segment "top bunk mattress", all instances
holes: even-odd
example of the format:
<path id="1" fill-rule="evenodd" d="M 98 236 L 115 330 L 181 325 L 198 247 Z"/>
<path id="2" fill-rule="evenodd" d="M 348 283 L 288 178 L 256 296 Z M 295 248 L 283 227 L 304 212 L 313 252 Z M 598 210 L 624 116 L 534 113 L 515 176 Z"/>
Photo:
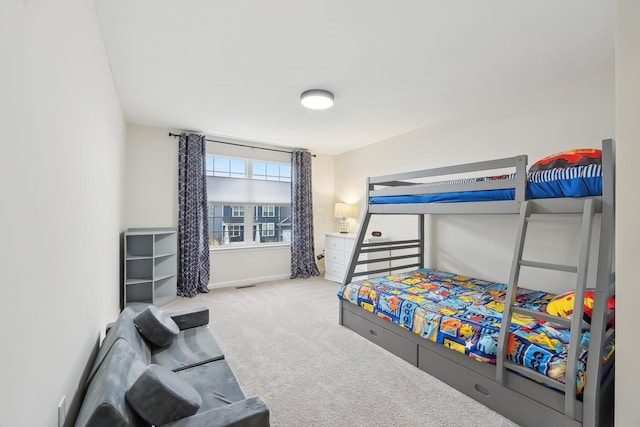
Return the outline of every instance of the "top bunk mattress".
<path id="1" fill-rule="evenodd" d="M 431 182 L 416 182 L 392 180 L 386 182 L 378 177 L 369 194 L 369 204 L 376 205 L 390 204 L 429 203 L 485 202 L 507 200 L 571 198 L 601 196 L 603 175 L 602 158 L 602 150 L 591 148 L 580 148 L 551 155 L 537 161 L 526 171 L 526 156 L 433 169 L 400 175 L 422 180 L 430 178 Z M 509 168 L 515 168 L 516 172 L 500 175 L 486 176 L 489 169 L 497 164 Z M 462 179 L 451 179 L 446 173 L 462 176 Z M 468 177 L 471 172 L 474 177 Z M 524 193 L 518 195 L 517 191 Z"/>
<path id="2" fill-rule="evenodd" d="M 428 340 L 464 354 L 475 360 L 495 364 L 496 360 L 498 339 L 507 285 L 429 269 L 420 270 L 372 279 L 355 281 L 345 285 L 338 291 L 338 297 L 342 300 L 359 306 Z M 529 368 L 558 381 L 565 382 L 570 331 L 540 319 L 514 314 L 511 325 L 507 356 L 513 362 Z M 556 295 L 540 291 L 518 288 L 516 305 L 532 310 L 543 311 Z M 576 383 L 576 393 L 581 393 L 585 383 L 585 372 L 590 333 L 584 330 L 581 338 Z M 604 361 L 613 354 L 613 344 L 609 343 L 605 351 Z"/>
<path id="3" fill-rule="evenodd" d="M 564 168 L 555 168 L 544 170 L 529 171 L 527 174 L 526 199 L 571 198 L 598 196 L 602 196 L 602 164 L 591 164 Z M 444 181 L 414 185 L 413 188 L 419 187 L 430 188 L 443 186 L 443 193 L 384 196 L 369 197 L 369 204 L 442 203 L 471 202 L 507 200 L 515 200 L 515 188 L 490 190 L 446 192 L 446 185 L 501 180 L 515 180 L 515 174 L 504 175 Z"/>

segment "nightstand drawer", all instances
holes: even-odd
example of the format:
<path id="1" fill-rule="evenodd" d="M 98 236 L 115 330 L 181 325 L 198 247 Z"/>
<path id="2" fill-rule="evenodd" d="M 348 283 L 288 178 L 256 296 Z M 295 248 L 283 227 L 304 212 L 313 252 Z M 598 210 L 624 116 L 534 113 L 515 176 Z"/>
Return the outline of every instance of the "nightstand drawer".
<path id="1" fill-rule="evenodd" d="M 346 272 L 346 266 L 333 263 L 326 263 L 325 266 L 325 279 L 335 281 L 341 283 L 343 282 Z"/>
<path id="2" fill-rule="evenodd" d="M 345 265 L 348 261 L 348 259 L 345 263 L 345 258 L 348 254 L 343 251 L 334 249 L 325 249 L 325 264 L 332 264 Z"/>
<path id="3" fill-rule="evenodd" d="M 325 240 L 325 250 L 333 250 L 344 251 L 345 245 L 345 239 L 340 237 L 331 236 L 327 236 Z"/>
<path id="4" fill-rule="evenodd" d="M 354 234 L 344 234 L 332 233 L 325 235 L 325 247 L 324 251 L 325 259 L 325 279 L 343 283 L 350 263 L 357 236 Z M 360 266 L 358 269 L 367 268 Z"/>
<path id="5" fill-rule="evenodd" d="M 352 253 L 355 247 L 356 240 L 354 239 L 343 239 L 344 245 L 344 251 L 350 254 Z"/>

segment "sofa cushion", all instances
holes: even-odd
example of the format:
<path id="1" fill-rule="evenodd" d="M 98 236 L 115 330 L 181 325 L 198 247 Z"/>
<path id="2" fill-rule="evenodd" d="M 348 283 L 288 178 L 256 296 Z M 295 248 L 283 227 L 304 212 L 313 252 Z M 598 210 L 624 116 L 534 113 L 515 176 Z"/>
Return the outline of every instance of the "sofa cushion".
<path id="1" fill-rule="evenodd" d="M 158 364 L 175 371 L 206 363 L 224 358 L 224 354 L 207 326 L 202 326 L 181 331 L 173 342 L 168 347 L 152 347 L 151 352 L 151 363 Z"/>
<path id="2" fill-rule="evenodd" d="M 171 344 L 180 331 L 179 327 L 169 315 L 155 306 L 148 306 L 135 317 L 134 322 L 139 332 L 149 341 L 157 346 L 163 347 Z"/>
<path id="3" fill-rule="evenodd" d="M 120 338 L 113 343 L 89 385 L 76 420 L 75 427 L 118 427 L 148 425 L 142 421 L 126 402 L 125 397 L 125 392 L 144 371 L 146 365 L 128 341 Z"/>
<path id="4" fill-rule="evenodd" d="M 102 343 L 88 377 L 88 382 L 90 382 L 113 345 L 120 338 L 125 339 L 146 365 L 150 363 L 151 359 L 151 352 L 148 345 L 143 338 L 138 332 L 134 324 L 134 319 L 137 313 L 130 307 L 126 307 L 119 315 L 117 319 L 110 327 Z"/>
<path id="5" fill-rule="evenodd" d="M 154 425 L 169 423 L 195 414 L 201 406 L 202 400 L 197 391 L 187 382 L 168 369 L 158 365 L 152 364 L 147 367 L 126 393 L 126 400 L 143 419 Z"/>
<path id="6" fill-rule="evenodd" d="M 270 423 L 269 419 L 270 415 L 268 407 L 265 401 L 259 397 L 252 397 L 241 401 L 235 402 L 223 407 L 203 412 L 199 412 L 192 416 L 161 426 L 164 427 L 205 427 L 218 426 L 241 427 L 269 427 Z"/>
<path id="7" fill-rule="evenodd" d="M 209 323 L 209 309 L 203 306 L 201 307 L 190 308 L 178 311 L 173 311 L 169 314 L 176 323 L 181 331 L 182 330 L 200 326 L 207 326 Z"/>
<path id="8" fill-rule="evenodd" d="M 238 402 L 245 399 L 245 395 L 233 371 L 225 360 L 216 361 L 182 370 L 175 372 L 176 375 L 181 378 L 194 387 L 202 398 L 202 404 L 199 412 L 207 411 L 228 405 L 234 402 Z"/>

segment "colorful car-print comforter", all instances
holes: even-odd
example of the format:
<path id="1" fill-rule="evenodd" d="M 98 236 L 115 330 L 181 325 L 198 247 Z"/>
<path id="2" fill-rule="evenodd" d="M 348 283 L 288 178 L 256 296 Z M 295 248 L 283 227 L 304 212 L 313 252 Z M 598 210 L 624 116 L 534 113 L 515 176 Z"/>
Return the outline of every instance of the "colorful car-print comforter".
<path id="1" fill-rule="evenodd" d="M 495 363 L 498 339 L 507 285 L 428 269 L 422 269 L 413 272 L 353 282 L 342 287 L 338 293 L 339 298 L 357 305 L 426 339 L 443 345 L 479 361 Z M 565 382 L 569 336 L 569 330 L 532 317 L 514 314 L 508 343 L 507 356 L 511 361 L 530 368 L 558 381 Z M 555 294 L 519 288 L 516 305 L 542 312 Z M 575 390 L 580 393 L 584 386 L 584 375 L 589 337 L 589 332 L 584 332 L 582 336 Z"/>

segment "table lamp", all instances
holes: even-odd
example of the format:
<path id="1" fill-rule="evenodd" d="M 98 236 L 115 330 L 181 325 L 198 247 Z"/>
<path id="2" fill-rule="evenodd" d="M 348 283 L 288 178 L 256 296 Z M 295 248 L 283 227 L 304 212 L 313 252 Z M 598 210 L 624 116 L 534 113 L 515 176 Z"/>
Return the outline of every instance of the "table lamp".
<path id="1" fill-rule="evenodd" d="M 355 217 L 355 205 L 344 203 L 336 203 L 334 210 L 334 217 L 340 219 L 340 233 L 348 233 L 348 219 Z"/>

